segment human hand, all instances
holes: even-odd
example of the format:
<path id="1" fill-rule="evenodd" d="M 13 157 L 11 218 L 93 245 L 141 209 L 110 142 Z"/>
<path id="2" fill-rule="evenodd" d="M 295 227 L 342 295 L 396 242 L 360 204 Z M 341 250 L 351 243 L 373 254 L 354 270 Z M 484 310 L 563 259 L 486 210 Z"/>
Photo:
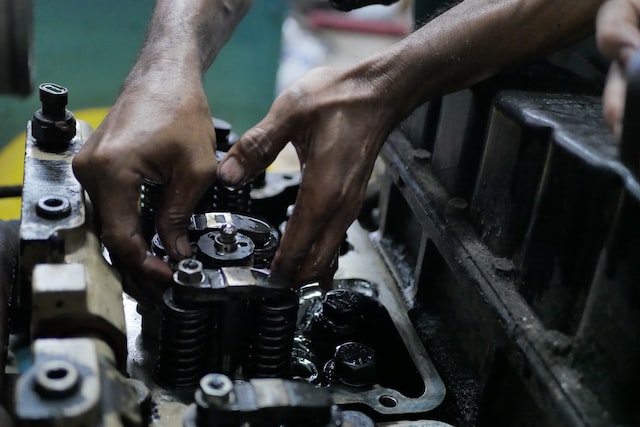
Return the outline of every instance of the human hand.
<path id="1" fill-rule="evenodd" d="M 319 280 L 323 284 L 332 278 L 331 265 L 346 230 L 357 216 L 362 205 L 369 176 L 379 150 L 395 123 L 395 111 L 382 97 L 383 90 L 356 71 L 340 71 L 330 68 L 320 68 L 312 71 L 292 85 L 277 98 L 267 116 L 234 144 L 220 165 L 219 178 L 229 185 L 241 185 L 266 168 L 289 141 L 295 146 L 301 166 L 302 178 L 293 213 L 287 224 L 286 230 L 272 265 L 273 272 L 297 285 Z"/>
<path id="2" fill-rule="evenodd" d="M 141 79 L 129 82 L 103 122 L 72 161 L 74 173 L 89 195 L 101 219 L 103 241 L 109 250 L 113 263 L 132 276 L 130 280 L 125 280 L 125 290 L 136 298 L 158 300 L 165 285 L 171 278 L 171 270 L 164 262 L 150 253 L 141 232 L 138 210 L 142 178 L 165 184 L 162 198 L 156 214 L 156 227 L 167 252 L 175 260 L 191 255 L 191 248 L 186 234 L 188 219 L 198 199 L 215 177 L 217 166 L 215 155 L 215 134 L 207 102 L 199 79 L 185 79 L 162 75 L 150 74 Z"/>
<path id="3" fill-rule="evenodd" d="M 603 96 L 603 104 L 604 116 L 607 123 L 613 130 L 618 140 L 621 136 L 624 114 L 626 90 L 625 68 L 634 51 L 640 49 L 640 0 L 609 0 L 600 8 L 596 23 L 596 31 L 598 46 L 603 53 L 613 60 L 608 76 Z"/>

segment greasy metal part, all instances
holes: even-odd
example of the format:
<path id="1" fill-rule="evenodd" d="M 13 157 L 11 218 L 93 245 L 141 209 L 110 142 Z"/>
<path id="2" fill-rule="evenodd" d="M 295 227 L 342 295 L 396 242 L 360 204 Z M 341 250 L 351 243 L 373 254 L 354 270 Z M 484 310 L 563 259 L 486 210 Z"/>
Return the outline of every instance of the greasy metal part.
<path id="1" fill-rule="evenodd" d="M 209 339 L 209 325 L 211 317 L 209 309 L 201 304 L 180 304 L 176 303 L 172 289 L 168 289 L 163 297 L 161 332 L 159 347 L 159 354 L 156 371 L 156 377 L 161 384 L 168 387 L 179 389 L 189 389 L 194 387 L 205 372 L 206 352 Z"/>
<path id="2" fill-rule="evenodd" d="M 297 293 L 292 290 L 282 290 L 255 300 L 250 303 L 250 309 L 254 316 L 252 321 L 253 325 L 253 331 L 250 340 L 250 348 L 246 370 L 248 375 L 253 378 L 289 378 L 291 373 L 291 355 L 296 327 L 296 322 L 299 302 Z"/>
<path id="3" fill-rule="evenodd" d="M 279 379 L 255 379 L 245 382 L 232 383 L 228 377 L 218 374 L 208 374 L 201 379 L 200 388 L 196 391 L 195 402 L 184 415 L 184 427 L 217 427 L 245 425 L 268 426 L 286 425 L 291 426 L 338 426 L 330 394 L 324 389 L 319 389 L 307 384 Z"/>
<path id="4" fill-rule="evenodd" d="M 324 373 L 328 381 L 337 383 L 352 387 L 370 387 L 376 384 L 377 380 L 376 371 L 376 359 L 374 350 L 365 344 L 357 342 L 346 342 L 336 347 L 334 356 L 325 366 Z"/>
<path id="5" fill-rule="evenodd" d="M 65 87 L 52 83 L 44 83 L 39 86 L 39 98 L 43 107 L 35 112 L 32 121 L 32 135 L 42 149 L 54 152 L 63 151 L 67 148 L 69 143 L 76 133 L 76 121 L 72 113 L 65 108 L 68 101 L 68 91 Z"/>
<path id="6" fill-rule="evenodd" d="M 484 386 L 478 424 L 490 423 L 498 419 L 513 425 L 524 412 L 537 421 L 527 425 L 551 424 L 560 426 L 605 425 L 637 422 L 637 414 L 622 390 L 629 390 L 629 371 L 621 375 L 614 366 L 633 366 L 638 353 L 626 344 L 637 343 L 637 332 L 629 330 L 637 324 L 637 308 L 629 307 L 628 281 L 638 280 L 637 270 L 620 255 L 637 252 L 637 227 L 627 222 L 624 245 L 617 247 L 617 262 L 605 255 L 616 245 L 609 245 L 618 212 L 637 213 L 638 184 L 629 170 L 620 161 L 614 139 L 602 121 L 600 98 L 580 94 L 504 91 L 497 94 L 487 134 L 477 135 L 471 143 L 485 145 L 468 209 L 461 212 L 450 205 L 451 198 L 430 167 L 412 157 L 412 143 L 395 131 L 383 150 L 387 164 L 388 182 L 383 191 L 381 245 L 383 254 L 395 271 L 411 305 L 421 300 L 430 312 L 439 316 Z M 600 274 L 607 258 L 607 279 L 621 282 L 605 284 Z M 514 408 L 507 411 L 500 403 L 510 398 Z"/>
<path id="7" fill-rule="evenodd" d="M 89 339 L 80 338 L 76 339 L 50 339 L 36 340 L 33 345 L 34 363 L 19 379 L 15 392 L 15 413 L 18 426 L 43 427 L 57 426 L 74 427 L 98 426 L 109 427 L 134 427 L 146 425 L 144 419 L 146 415 L 144 411 L 148 404 L 148 391 L 138 381 L 125 379 L 112 364 L 113 355 L 109 349 L 100 342 Z"/>
<path id="8" fill-rule="evenodd" d="M 426 413 L 438 406 L 444 397 L 444 386 L 411 325 L 400 295 L 394 287 L 392 277 L 369 240 L 367 233 L 355 224 L 348 232 L 349 241 L 356 249 L 343 256 L 335 285 L 337 289 L 355 291 L 364 296 L 375 299 L 384 305 L 392 329 L 397 336 L 391 340 L 386 339 L 388 330 L 380 331 L 380 337 L 385 337 L 384 346 L 396 349 L 384 356 L 392 360 L 402 360 L 401 364 L 386 375 L 395 375 L 393 370 L 401 376 L 406 375 L 411 384 L 409 396 L 391 388 L 376 386 L 368 388 L 357 388 L 341 385 L 331 385 L 330 390 L 336 404 L 365 408 L 376 413 L 398 417 L 405 415 Z M 219 303 L 248 298 L 252 300 L 271 295 L 283 286 L 264 273 L 245 267 L 228 267 L 218 270 L 205 270 L 206 279 L 197 286 L 176 283 L 173 288 L 174 298 L 200 304 Z M 140 338 L 140 317 L 132 301 L 125 301 L 129 334 L 130 370 L 132 376 L 153 383 L 151 375 L 153 364 L 149 362 L 155 350 L 144 346 Z M 188 401 L 188 398 L 177 396 L 159 386 L 153 390 L 154 398 L 163 402 Z M 311 285 L 303 289 L 302 298 L 318 298 L 321 294 L 319 287 Z M 236 319 L 235 331 L 242 330 Z M 158 420 L 157 425 L 163 427 L 167 425 Z M 383 364 L 394 363 L 386 359 Z M 236 340 L 240 332 L 235 332 Z"/>
<path id="9" fill-rule="evenodd" d="M 47 337 L 56 338 L 82 336 L 98 337 L 110 345 L 116 357 L 118 366 L 124 370 L 126 359 L 126 344 L 124 315 L 122 307 L 122 290 L 118 275 L 104 260 L 100 241 L 92 218 L 90 204 L 85 202 L 83 191 L 73 174 L 70 161 L 92 130 L 84 122 L 77 122 L 77 131 L 64 151 L 54 152 L 43 150 L 32 135 L 28 126 L 25 156 L 25 173 L 20 230 L 19 286 L 14 290 L 14 311 L 12 315 L 12 328 L 18 332 L 27 332 L 36 337 Z"/>
<path id="10" fill-rule="evenodd" d="M 410 322 L 401 298 L 387 269 L 369 240 L 368 235 L 357 223 L 348 230 L 348 238 L 355 250 L 342 257 L 334 285 L 335 290 L 354 292 L 375 300 L 380 304 L 378 314 L 369 313 L 366 319 L 369 332 L 369 340 L 377 340 L 376 365 L 376 376 L 386 384 L 393 382 L 398 384 L 407 383 L 402 387 L 406 394 L 389 385 L 384 386 L 377 384 L 367 387 L 359 387 L 347 386 L 336 381 L 329 385 L 335 403 L 374 411 L 379 414 L 391 416 L 426 413 L 439 406 L 445 396 L 445 387 Z M 301 301 L 310 301 L 319 299 L 323 293 L 317 285 L 310 285 L 301 289 Z M 310 346 L 312 350 L 300 353 L 301 348 L 298 340 L 295 356 L 304 358 L 317 366 L 318 360 L 309 360 L 309 353 L 318 356 L 315 352 L 317 347 L 312 343 L 303 343 L 303 347 Z M 372 366 L 368 365 L 364 368 L 371 373 Z M 380 378 L 380 373 L 384 373 L 384 378 Z M 333 366 L 330 370 L 333 375 Z"/>
<path id="11" fill-rule="evenodd" d="M 0 94 L 28 95 L 32 89 L 31 57 L 33 33 L 33 6 L 31 0 L 0 0 Z"/>
<path id="12" fill-rule="evenodd" d="M 191 284 L 186 285 L 181 282 L 174 282 L 173 291 L 177 299 L 192 302 L 220 302 L 227 301 L 232 298 L 242 298 L 249 299 L 272 295 L 278 291 L 289 290 L 288 286 L 263 271 L 243 266 L 239 267 L 224 267 L 217 269 L 204 269 L 205 279 L 197 285 Z"/>
<path id="13" fill-rule="evenodd" d="M 226 266 L 253 266 L 253 252 L 255 245 L 251 239 L 243 235 L 238 235 L 236 226 L 229 224 L 223 224 L 218 232 L 210 232 L 203 235 L 199 238 L 196 244 L 198 249 L 196 257 L 205 264 L 206 268 L 216 268 Z"/>
<path id="14" fill-rule="evenodd" d="M 196 255 L 199 259 L 205 263 L 205 268 L 213 268 L 233 264 L 252 265 L 257 268 L 268 268 L 279 244 L 279 236 L 277 230 L 262 220 L 247 216 L 228 212 L 210 212 L 203 214 L 192 215 L 190 229 L 191 238 L 196 240 L 201 252 Z M 237 230 L 236 241 L 225 244 L 219 241 L 222 228 L 232 226 Z M 240 247 L 235 251 L 230 250 L 238 243 Z"/>

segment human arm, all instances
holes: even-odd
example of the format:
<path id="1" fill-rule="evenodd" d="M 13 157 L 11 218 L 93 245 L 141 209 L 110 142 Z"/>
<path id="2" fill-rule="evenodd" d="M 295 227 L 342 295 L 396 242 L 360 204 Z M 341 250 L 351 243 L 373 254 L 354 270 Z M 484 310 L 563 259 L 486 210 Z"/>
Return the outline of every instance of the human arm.
<path id="1" fill-rule="evenodd" d="M 598 14 L 596 35 L 600 50 L 613 61 L 609 71 L 603 97 L 603 106 L 605 119 L 616 135 L 617 139 L 621 137 L 624 112 L 624 106 L 626 91 L 626 81 L 624 73 L 626 66 L 634 51 L 640 49 L 640 0 L 609 0 L 603 5 Z"/>
<path id="2" fill-rule="evenodd" d="M 153 293 L 158 296 L 161 284 L 171 278 L 171 270 L 161 260 L 151 255 L 141 233 L 138 217 L 138 202 L 143 178 L 164 184 L 162 200 L 156 216 L 156 225 L 166 250 L 172 257 L 179 259 L 192 253 L 186 234 L 188 218 L 198 198 L 215 177 L 217 166 L 215 156 L 215 136 L 211 116 L 202 85 L 202 77 L 251 4 L 251 0 L 157 0 L 145 43 L 135 64 L 125 82 L 121 94 L 105 119 L 73 160 L 74 173 L 88 193 L 100 216 L 103 240 L 115 263 L 134 275 L 132 283 L 144 289 L 128 289 L 135 294 Z"/>
<path id="3" fill-rule="evenodd" d="M 466 0 L 433 20 L 391 48 L 346 69 L 323 68 L 313 71 L 292 85 L 277 98 L 267 116 L 236 143 L 220 166 L 220 176 L 226 182 L 236 184 L 247 180 L 269 164 L 289 140 L 295 146 L 302 165 L 302 179 L 295 208 L 273 264 L 273 271 L 298 284 L 318 279 L 325 280 L 331 275 L 329 266 L 345 230 L 357 216 L 363 199 L 367 181 L 377 154 L 393 127 L 425 100 L 469 86 L 509 66 L 543 55 L 590 32 L 600 0 L 585 0 L 577 7 L 571 2 L 545 0 Z"/>

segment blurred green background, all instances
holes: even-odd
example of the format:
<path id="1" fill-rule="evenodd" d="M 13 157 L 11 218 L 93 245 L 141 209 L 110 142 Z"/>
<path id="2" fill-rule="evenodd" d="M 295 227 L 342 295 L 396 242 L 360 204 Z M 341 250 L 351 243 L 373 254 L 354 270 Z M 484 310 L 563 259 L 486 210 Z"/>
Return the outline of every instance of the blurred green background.
<path id="1" fill-rule="evenodd" d="M 37 85 L 42 82 L 54 82 L 69 88 L 69 109 L 74 110 L 112 105 L 144 39 L 145 30 L 155 2 L 148 0 L 107 0 L 97 1 L 75 0 L 34 0 L 34 43 L 33 48 L 34 94 L 24 99 L 0 97 L 0 149 L 25 128 L 26 122 L 38 107 Z M 259 120 L 268 110 L 274 95 L 275 77 L 280 54 L 281 25 L 287 10 L 287 0 L 255 1 L 252 8 L 205 77 L 205 87 L 213 115 L 230 121 L 237 132 L 241 133 Z"/>

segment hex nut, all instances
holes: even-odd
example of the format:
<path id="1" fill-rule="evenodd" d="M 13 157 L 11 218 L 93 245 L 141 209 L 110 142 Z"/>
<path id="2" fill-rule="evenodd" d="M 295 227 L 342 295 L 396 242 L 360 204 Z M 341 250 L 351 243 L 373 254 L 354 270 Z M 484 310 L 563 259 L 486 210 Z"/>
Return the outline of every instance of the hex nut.
<path id="1" fill-rule="evenodd" d="M 203 269 L 203 264 L 197 260 L 188 258 L 181 260 L 178 264 L 178 270 L 174 274 L 174 281 L 180 284 L 187 285 L 196 285 L 201 284 L 204 278 Z"/>

